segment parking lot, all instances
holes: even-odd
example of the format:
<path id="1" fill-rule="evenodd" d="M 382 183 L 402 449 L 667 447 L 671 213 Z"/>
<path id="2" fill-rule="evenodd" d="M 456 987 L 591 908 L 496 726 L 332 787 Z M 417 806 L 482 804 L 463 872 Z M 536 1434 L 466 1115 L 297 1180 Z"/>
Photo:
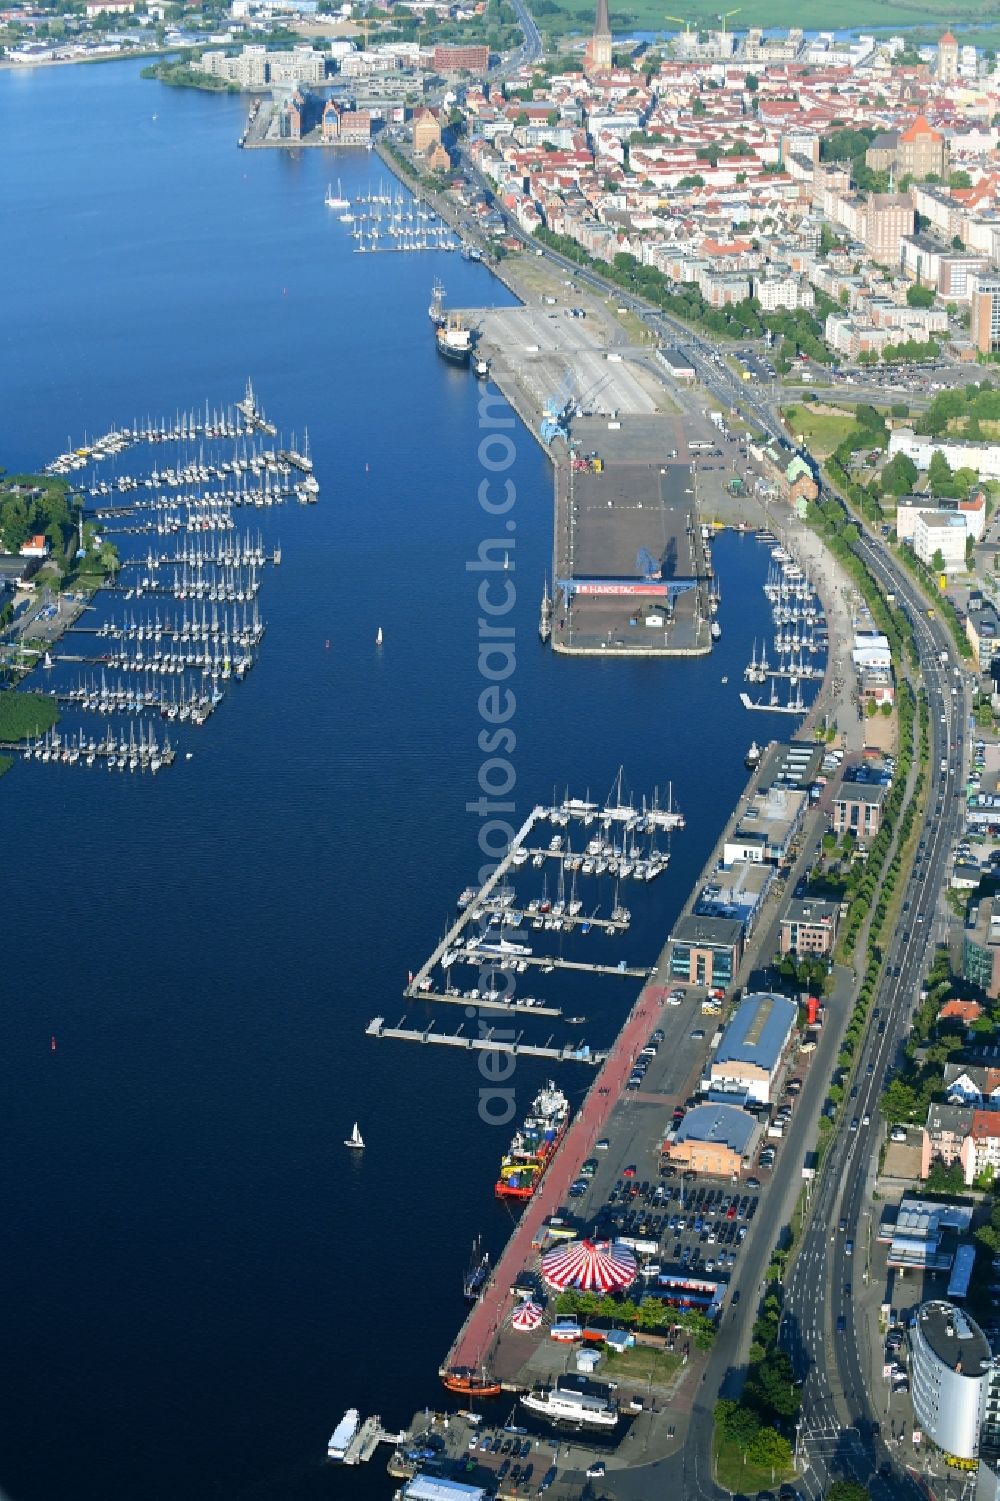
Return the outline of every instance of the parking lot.
<path id="1" fill-rule="evenodd" d="M 665 1050 L 663 1031 L 655 1030 L 634 1061 L 623 1101 L 612 1117 L 608 1135 L 598 1139 L 577 1180 L 569 1188 L 566 1203 L 548 1224 L 549 1235 L 588 1233 L 598 1238 L 620 1241 L 636 1251 L 644 1283 L 653 1291 L 659 1277 L 687 1275 L 729 1282 L 758 1207 L 759 1194 L 769 1180 L 781 1148 L 781 1136 L 762 1134 L 748 1176 L 740 1182 L 707 1179 L 671 1165 L 661 1151 L 664 1131 L 679 1125 L 688 1109 L 699 1102 L 695 1089 L 702 1070 L 696 1060 L 704 1054 L 705 1029 L 685 992 L 674 991 L 675 1004 L 689 1010 L 683 1041 Z M 760 1111 L 761 1124 L 784 1131 L 792 1117 L 802 1080 L 789 1078 L 776 1105 Z M 649 1116 L 649 1134 L 643 1138 L 642 1114 Z M 685 1075 L 683 1097 L 678 1090 L 680 1071 Z M 614 1130 L 622 1116 L 623 1131 Z"/>

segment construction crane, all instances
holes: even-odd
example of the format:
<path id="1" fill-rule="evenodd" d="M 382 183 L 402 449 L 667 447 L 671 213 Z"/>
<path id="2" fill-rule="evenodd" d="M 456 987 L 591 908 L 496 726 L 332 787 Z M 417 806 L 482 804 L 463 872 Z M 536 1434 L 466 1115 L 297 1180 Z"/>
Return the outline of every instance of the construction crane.
<path id="1" fill-rule="evenodd" d="M 743 7 L 737 7 L 721 14 L 718 18 L 722 23 L 722 33 L 724 37 L 727 33 L 727 24 L 729 17 L 739 14 Z"/>
<path id="2" fill-rule="evenodd" d="M 685 34 L 689 34 L 691 29 L 691 25 L 690 21 L 675 16 L 665 15 L 664 19 L 675 22 L 680 26 L 684 27 Z"/>
<path id="3" fill-rule="evenodd" d="M 567 423 L 572 411 L 572 395 L 574 379 L 571 373 L 567 372 L 559 391 L 549 397 L 544 406 L 542 420 L 540 426 L 540 435 L 544 443 L 549 444 L 559 435 L 568 441 Z"/>

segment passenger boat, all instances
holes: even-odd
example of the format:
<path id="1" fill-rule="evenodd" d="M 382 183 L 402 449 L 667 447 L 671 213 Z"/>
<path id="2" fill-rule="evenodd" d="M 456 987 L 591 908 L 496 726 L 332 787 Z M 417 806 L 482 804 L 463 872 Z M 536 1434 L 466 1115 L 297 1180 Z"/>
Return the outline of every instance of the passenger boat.
<path id="1" fill-rule="evenodd" d="M 550 1079 L 539 1091 L 522 1125 L 515 1134 L 501 1164 L 499 1177 L 495 1185 L 495 1193 L 498 1198 L 528 1199 L 533 1196 L 566 1131 L 569 1118 L 569 1101 Z"/>
<path id="2" fill-rule="evenodd" d="M 501 1384 L 488 1374 L 485 1368 L 479 1371 L 468 1368 L 455 1367 L 442 1376 L 442 1382 L 446 1389 L 455 1393 L 483 1398 L 501 1396 Z"/>
<path id="3" fill-rule="evenodd" d="M 551 1389 L 527 1393 L 519 1399 L 526 1409 L 551 1422 L 604 1430 L 614 1429 L 620 1420 L 617 1406 L 611 1397 L 570 1386 L 557 1386 Z"/>
<path id="4" fill-rule="evenodd" d="M 360 1420 L 358 1409 L 351 1408 L 347 1410 L 328 1441 L 327 1458 L 340 1463 L 344 1460 L 348 1447 L 358 1431 Z"/>

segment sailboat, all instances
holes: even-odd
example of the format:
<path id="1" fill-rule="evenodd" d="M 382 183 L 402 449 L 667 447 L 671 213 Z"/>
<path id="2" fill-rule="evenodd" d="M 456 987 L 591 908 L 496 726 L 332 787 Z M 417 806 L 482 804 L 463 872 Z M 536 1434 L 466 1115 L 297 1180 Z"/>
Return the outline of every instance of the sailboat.
<path id="1" fill-rule="evenodd" d="M 344 1141 L 344 1145 L 353 1149 L 363 1149 L 365 1145 L 363 1138 L 360 1132 L 358 1123 L 355 1121 L 352 1131 L 351 1136 Z"/>
<path id="2" fill-rule="evenodd" d="M 331 208 L 345 209 L 350 207 L 350 200 L 343 196 L 340 179 L 338 177 L 337 193 L 334 195 L 329 184 L 325 197 L 325 205 Z"/>
<path id="3" fill-rule="evenodd" d="M 381 626 L 377 629 L 376 642 L 376 647 L 382 647 L 383 643 L 383 632 Z"/>

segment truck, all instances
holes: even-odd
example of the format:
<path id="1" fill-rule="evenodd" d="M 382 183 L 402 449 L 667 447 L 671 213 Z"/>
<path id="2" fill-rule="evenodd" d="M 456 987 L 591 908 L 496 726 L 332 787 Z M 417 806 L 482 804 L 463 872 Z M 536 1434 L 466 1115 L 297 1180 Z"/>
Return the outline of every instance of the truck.
<path id="1" fill-rule="evenodd" d="M 710 1050 L 714 1051 L 718 1048 L 722 1041 L 723 1036 L 723 1032 L 722 1028 L 718 1028 L 714 1033 L 710 1043 Z"/>

